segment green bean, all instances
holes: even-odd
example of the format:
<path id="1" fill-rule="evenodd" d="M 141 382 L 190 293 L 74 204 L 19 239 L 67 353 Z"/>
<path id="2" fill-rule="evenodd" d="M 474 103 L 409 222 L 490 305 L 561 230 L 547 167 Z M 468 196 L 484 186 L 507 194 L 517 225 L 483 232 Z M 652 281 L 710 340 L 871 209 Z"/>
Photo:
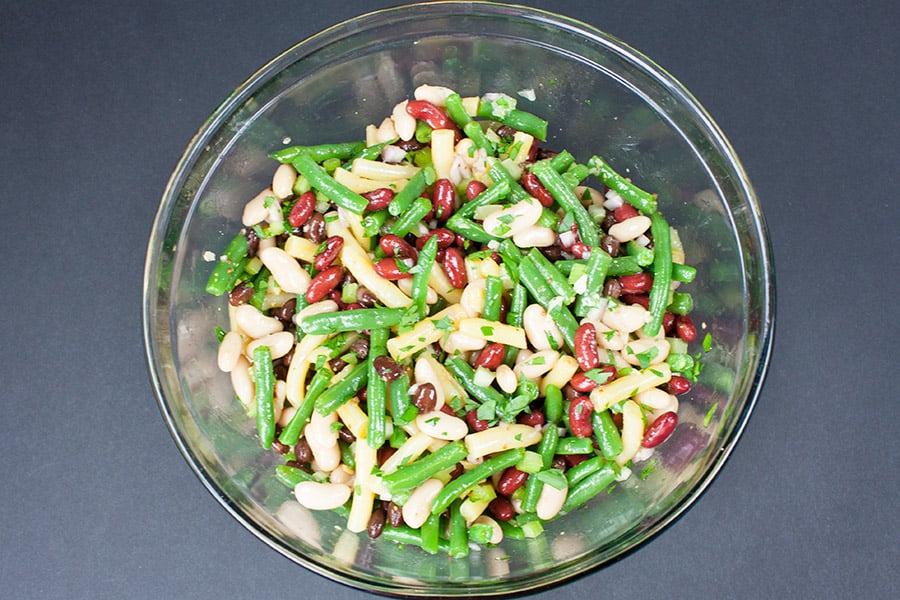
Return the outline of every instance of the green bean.
<path id="1" fill-rule="evenodd" d="M 527 199 L 530 195 L 518 182 L 500 162 L 496 162 L 489 170 L 489 175 L 495 186 L 501 182 L 506 182 L 509 186 L 509 194 L 515 202 Z"/>
<path id="2" fill-rule="evenodd" d="M 490 275 L 486 277 L 485 286 L 485 294 L 482 318 L 492 321 L 499 321 L 503 284 L 500 277 Z"/>
<path id="3" fill-rule="evenodd" d="M 429 276 L 434 267 L 438 248 L 437 241 L 437 236 L 433 235 L 428 239 L 419 253 L 412 284 L 412 300 L 420 319 L 425 318 L 428 314 L 427 297 Z"/>
<path id="4" fill-rule="evenodd" d="M 507 315 L 507 324 L 522 328 L 522 324 L 524 311 L 527 306 L 527 290 L 520 284 L 516 284 L 512 290 L 510 300 L 510 306 Z"/>
<path id="5" fill-rule="evenodd" d="M 632 240 L 626 243 L 626 250 L 629 256 L 633 257 L 641 267 L 649 266 L 654 260 L 654 250 L 648 247 L 640 245 L 636 241 Z"/>
<path id="6" fill-rule="evenodd" d="M 257 422 L 258 435 L 263 448 L 269 449 L 273 443 L 275 430 L 274 407 L 274 379 L 272 358 L 269 346 L 259 346 L 253 350 L 253 365 Z"/>
<path id="7" fill-rule="evenodd" d="M 503 521 L 497 521 L 503 533 L 504 539 L 521 540 L 525 540 L 525 535 L 522 528 Z"/>
<path id="8" fill-rule="evenodd" d="M 432 129 L 428 124 L 421 120 L 417 120 L 416 124 L 416 128 L 414 136 L 417 141 L 423 144 L 427 144 L 430 143 L 432 134 Z"/>
<path id="9" fill-rule="evenodd" d="M 413 201 L 420 197 L 427 187 L 435 181 L 435 173 L 432 167 L 426 166 L 419 170 L 408 182 L 399 193 L 397 193 L 391 201 L 387 209 L 391 216 L 398 216 L 406 213 Z"/>
<path id="10" fill-rule="evenodd" d="M 467 556 L 469 551 L 468 546 L 468 535 L 465 518 L 460 511 L 461 500 L 457 499 L 450 505 L 449 532 L 449 554 L 451 558 L 461 558 Z"/>
<path id="11" fill-rule="evenodd" d="M 567 470 L 565 474 L 568 484 L 570 488 L 591 474 L 601 469 L 607 463 L 603 456 L 594 456 Z"/>
<path id="12" fill-rule="evenodd" d="M 616 172 L 600 156 L 592 156 L 588 162 L 592 174 L 598 177 L 606 186 L 615 191 L 627 202 L 639 211 L 647 215 L 653 214 L 657 209 L 656 194 L 651 194 L 642 190 Z"/>
<path id="13" fill-rule="evenodd" d="M 545 404 L 545 419 L 550 423 L 556 423 L 561 419 L 562 415 L 563 398 L 562 393 L 559 387 L 553 384 L 548 384 L 544 390 Z"/>
<path id="14" fill-rule="evenodd" d="M 686 265 L 678 263 L 673 263 L 672 270 L 672 280 L 684 283 L 689 283 L 693 281 L 696 276 L 697 272 L 696 268 Z"/>
<path id="15" fill-rule="evenodd" d="M 546 141 L 548 123 L 547 121 L 531 113 L 515 109 L 509 109 L 505 107 L 495 107 L 495 103 L 490 101 L 481 100 L 479 104 L 478 113 L 478 117 L 493 119 L 503 124 L 533 136 L 542 141 Z"/>
<path id="16" fill-rule="evenodd" d="M 337 143 L 308 146 L 293 146 L 285 148 L 269 154 L 269 157 L 281 163 L 290 163 L 302 155 L 306 155 L 313 159 L 315 162 L 320 163 L 330 158 L 347 159 L 363 151 L 367 145 L 361 141 L 351 142 Z"/>
<path id="17" fill-rule="evenodd" d="M 266 298 L 269 278 L 271 273 L 267 268 L 263 267 L 254 278 L 252 282 L 253 293 L 247 302 L 249 304 L 262 311 L 263 302 Z"/>
<path id="18" fill-rule="evenodd" d="M 339 381 L 330 387 L 317 398 L 315 402 L 315 408 L 318 413 L 324 416 L 331 413 L 346 402 L 357 393 L 366 385 L 368 376 L 367 364 L 363 362 L 353 367 L 349 374 Z"/>
<path id="19" fill-rule="evenodd" d="M 410 424 L 414 420 L 418 413 L 416 407 L 412 404 L 409 392 L 409 377 L 405 372 L 397 379 L 389 384 L 389 398 L 391 409 L 392 418 L 394 423 L 401 426 Z M 395 427 L 395 431 L 403 431 L 399 427 Z"/>
<path id="20" fill-rule="evenodd" d="M 413 529 L 405 525 L 395 527 L 388 526 L 383 529 L 381 537 L 399 544 L 407 545 L 413 545 L 419 547 L 423 547 L 423 534 L 421 530 Z M 443 552 L 449 552 L 449 545 L 446 540 L 439 540 L 438 545 L 438 551 Z"/>
<path id="21" fill-rule="evenodd" d="M 432 202 L 429 198 L 419 197 L 413 201 L 407 211 L 398 216 L 391 228 L 391 233 L 402 238 L 408 234 L 416 224 L 424 218 L 433 208 Z"/>
<path id="22" fill-rule="evenodd" d="M 607 276 L 614 277 L 624 275 L 640 273 L 643 270 L 637 258 L 633 256 L 624 255 L 614 258 L 607 272 Z"/>
<path id="23" fill-rule="evenodd" d="M 433 453 L 408 464 L 399 467 L 397 471 L 383 476 L 382 480 L 388 491 L 395 495 L 400 492 L 412 490 L 437 473 L 453 467 L 467 456 L 468 451 L 462 441 L 457 440 L 443 446 Z"/>
<path id="24" fill-rule="evenodd" d="M 471 218 L 478 207 L 499 203 L 507 198 L 510 194 L 511 189 L 509 181 L 504 180 L 496 181 L 474 198 L 463 204 L 455 214 L 467 218 Z"/>
<path id="25" fill-rule="evenodd" d="M 650 337 L 655 336 L 659 332 L 668 301 L 671 282 L 672 262 L 672 251 L 669 225 L 657 211 L 651 215 L 651 232 L 654 242 L 654 278 L 650 293 L 649 311 L 651 316 L 649 321 L 642 330 Z"/>
<path id="26" fill-rule="evenodd" d="M 338 441 L 341 458 L 341 462 L 351 469 L 355 470 L 356 466 L 355 459 L 355 453 L 350 444 L 348 444 L 342 440 Z"/>
<path id="27" fill-rule="evenodd" d="M 532 166 L 532 171 L 546 188 L 564 211 L 572 215 L 578 227 L 580 238 L 587 246 L 597 247 L 601 244 L 597 225 L 571 189 L 561 175 L 554 170 L 550 162 L 546 161 L 538 161 Z"/>
<path id="28" fill-rule="evenodd" d="M 384 444 L 386 436 L 386 415 L 387 395 L 386 382 L 378 374 L 375 367 L 375 360 L 386 354 L 386 344 L 390 331 L 386 328 L 376 328 L 370 330 L 369 345 L 369 350 L 367 358 L 367 389 L 366 396 L 368 420 L 367 426 L 366 441 L 370 448 L 378 449 Z"/>
<path id="29" fill-rule="evenodd" d="M 389 446 L 394 449 L 398 449 L 407 441 L 409 437 L 401 426 L 394 427 L 388 440 Z"/>
<path id="30" fill-rule="evenodd" d="M 215 296 L 219 296 L 233 288 L 237 279 L 243 272 L 249 247 L 248 240 L 244 234 L 240 233 L 231 239 L 214 267 L 206 285 L 206 292 Z"/>
<path id="31" fill-rule="evenodd" d="M 566 513 L 581 506 L 591 498 L 603 491 L 605 488 L 615 480 L 616 475 L 612 467 L 607 465 L 594 472 L 587 476 L 569 489 L 568 495 L 561 510 L 561 513 Z"/>
<path id="32" fill-rule="evenodd" d="M 541 441 L 538 445 L 537 450 L 538 454 L 540 454 L 543 468 L 546 469 L 551 467 L 559 437 L 558 429 L 553 422 L 544 430 Z"/>
<path id="33" fill-rule="evenodd" d="M 372 237 L 376 236 L 384 225 L 388 215 L 388 209 L 383 209 L 375 212 L 367 212 L 362 221 L 363 233 L 366 237 Z"/>
<path id="34" fill-rule="evenodd" d="M 446 223 L 446 227 L 452 231 L 461 235 L 467 239 L 480 243 L 485 244 L 491 241 L 498 241 L 500 239 L 488 233 L 483 226 L 462 216 L 459 213 L 452 215 Z"/>
<path id="35" fill-rule="evenodd" d="M 593 447 L 591 438 L 585 437 L 567 437 L 559 439 L 556 449 L 556 454 L 567 455 L 587 454 L 593 452 Z"/>
<path id="36" fill-rule="evenodd" d="M 495 152 L 493 144 L 485 134 L 479 122 L 471 121 L 462 127 L 463 131 L 468 138 L 471 139 L 475 147 L 478 148 L 484 149 L 488 156 L 494 156 Z"/>
<path id="37" fill-rule="evenodd" d="M 538 270 L 540 274 L 547 282 L 554 295 L 563 299 L 563 304 L 570 304 L 575 300 L 576 294 L 575 290 L 562 273 L 536 248 L 532 248 L 527 255 Z"/>
<path id="38" fill-rule="evenodd" d="M 528 477 L 525 486 L 525 491 L 521 506 L 522 510 L 526 513 L 533 513 L 535 510 L 543 488 L 543 483 L 537 476 L 537 474 L 533 474 Z"/>
<path id="39" fill-rule="evenodd" d="M 585 294 L 593 294 L 602 293 L 603 286 L 609 269 L 613 262 L 613 258 L 600 247 L 592 247 L 590 255 L 587 261 L 586 270 L 587 276 Z"/>
<path id="40" fill-rule="evenodd" d="M 504 403 L 504 398 L 502 394 L 490 386 L 480 386 L 474 380 L 474 370 L 466 361 L 459 357 L 450 357 L 445 360 L 445 365 L 450 372 L 470 395 L 482 403 L 494 402 L 497 407 Z"/>
<path id="41" fill-rule="evenodd" d="M 379 158 L 383 149 L 387 146 L 393 144 L 398 141 L 399 138 L 394 138 L 389 140 L 366 147 L 351 157 L 351 160 L 358 158 L 369 160 L 375 160 Z"/>
<path id="42" fill-rule="evenodd" d="M 552 167 L 557 173 L 564 173 L 575 161 L 574 156 L 566 150 L 562 150 L 550 159 L 549 160 Z"/>
<path id="43" fill-rule="evenodd" d="M 613 460 L 622 452 L 623 446 L 620 434 L 612 419 L 609 409 L 600 412 L 594 411 L 592 414 L 592 424 L 594 435 L 603 456 L 608 460 Z"/>
<path id="44" fill-rule="evenodd" d="M 448 95 L 445 100 L 445 105 L 448 114 L 458 127 L 462 128 L 467 124 L 472 122 L 472 118 L 467 112 L 462 102 L 461 96 L 455 92 Z"/>
<path id="45" fill-rule="evenodd" d="M 403 308 L 365 308 L 361 309 L 353 309 L 329 313 L 316 314 L 303 317 L 300 321 L 300 329 L 306 334 L 329 334 L 337 332 L 362 331 L 380 327 L 392 327 L 401 323 L 407 309 Z"/>
<path id="46" fill-rule="evenodd" d="M 308 473 L 299 468 L 287 465 L 279 465 L 275 467 L 275 474 L 277 479 L 286 486 L 292 490 L 298 483 L 310 481 L 314 481 L 314 478 Z"/>
<path id="47" fill-rule="evenodd" d="M 297 410 L 279 436 L 278 441 L 287 446 L 292 446 L 297 443 L 305 425 L 311 415 L 314 408 L 316 399 L 325 391 L 331 381 L 333 374 L 329 368 L 323 365 L 311 379 L 304 398 Z"/>
<path id="48" fill-rule="evenodd" d="M 428 553 L 434 555 L 439 551 L 440 545 L 440 522 L 441 516 L 438 514 L 429 514 L 425 522 L 421 527 L 421 538 L 422 542 L 421 547 Z"/>
<path id="49" fill-rule="evenodd" d="M 564 181 L 572 188 L 577 186 L 591 174 L 589 168 L 585 165 L 575 163 L 571 165 L 568 170 L 561 174 Z"/>
<path id="50" fill-rule="evenodd" d="M 438 494 L 432 502 L 431 512 L 439 514 L 446 510 L 453 501 L 469 491 L 475 486 L 495 473 L 512 466 L 521 461 L 525 454 L 525 448 L 515 448 L 495 455 L 449 482 Z"/>
<path id="51" fill-rule="evenodd" d="M 324 194 L 337 205 L 356 214 L 363 214 L 369 201 L 352 191 L 329 175 L 309 154 L 301 154 L 291 163 L 298 172 L 309 180 L 313 187 Z"/>
<path id="52" fill-rule="evenodd" d="M 672 300 L 666 309 L 676 315 L 685 315 L 690 313 L 693 309 L 693 300 L 691 294 L 684 292 L 674 292 L 672 296 Z"/>

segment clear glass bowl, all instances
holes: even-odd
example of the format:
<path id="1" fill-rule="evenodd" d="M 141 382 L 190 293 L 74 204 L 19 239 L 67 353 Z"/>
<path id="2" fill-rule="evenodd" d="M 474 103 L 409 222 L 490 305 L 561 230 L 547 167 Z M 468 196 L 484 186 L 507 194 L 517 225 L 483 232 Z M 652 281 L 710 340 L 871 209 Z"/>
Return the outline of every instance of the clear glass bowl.
<path id="1" fill-rule="evenodd" d="M 238 88 L 202 127 L 179 162 L 164 193 L 149 242 L 144 283 L 144 329 L 149 366 L 161 410 L 180 449 L 203 483 L 230 513 L 268 545 L 315 572 L 356 587 L 383 593 L 430 596 L 473 596 L 529 590 L 556 583 L 606 563 L 652 538 L 691 505 L 711 482 L 738 439 L 760 391 L 770 351 L 774 320 L 773 272 L 764 221 L 750 183 L 731 146 L 703 108 L 677 81 L 643 55 L 588 25 L 539 10 L 492 3 L 429 3 L 379 11 L 342 23 L 304 41 L 269 63 Z M 454 560 L 345 531 L 335 514 L 308 512 L 271 476 L 276 457 L 260 450 L 252 424 L 233 397 L 228 377 L 216 370 L 214 328 L 227 322 L 223 299 L 205 295 L 204 285 L 211 268 L 203 253 L 220 251 L 240 225 L 241 206 L 270 180 L 274 164 L 265 156 L 286 142 L 312 144 L 361 138 L 365 125 L 379 121 L 420 83 L 445 84 L 465 95 L 534 89 L 535 101 L 520 100 L 523 108 L 550 120 L 548 147 L 566 148 L 582 161 L 597 152 L 648 189 L 659 192 L 661 210 L 680 231 L 689 262 L 698 268 L 698 278 L 688 289 L 695 295 L 695 322 L 715 340 L 698 384 L 681 404 L 678 432 L 655 452 L 655 469 L 643 480 L 636 476 L 572 514 L 548 524 L 541 538 L 511 541 Z"/>

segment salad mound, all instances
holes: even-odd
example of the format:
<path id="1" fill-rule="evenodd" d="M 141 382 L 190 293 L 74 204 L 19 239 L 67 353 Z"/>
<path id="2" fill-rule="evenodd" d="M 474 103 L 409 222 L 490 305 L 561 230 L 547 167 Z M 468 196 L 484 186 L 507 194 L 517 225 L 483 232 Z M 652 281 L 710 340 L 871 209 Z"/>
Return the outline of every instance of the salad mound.
<path id="1" fill-rule="evenodd" d="M 540 535 L 543 523 L 573 510 L 632 474 L 632 465 L 647 460 L 678 426 L 678 396 L 689 391 L 701 365 L 687 350 L 698 334 L 691 319 L 692 297 L 678 287 L 693 280 L 697 270 L 687 266 L 679 236 L 660 213 L 658 198 L 634 185 L 597 155 L 579 163 L 570 152 L 545 148 L 548 122 L 517 107 L 515 98 L 498 92 L 464 98 L 447 87 L 423 85 L 365 133 L 365 140 L 283 148 L 269 155 L 278 163 L 271 184 L 243 206 L 242 228 L 227 245 L 209 277 L 207 292 L 228 298 L 228 328 L 219 330 L 218 367 L 231 377 L 235 396 L 255 422 L 260 445 L 284 457 L 274 472 L 307 510 L 335 510 L 346 517 L 346 529 L 460 557 L 470 546 Z"/>

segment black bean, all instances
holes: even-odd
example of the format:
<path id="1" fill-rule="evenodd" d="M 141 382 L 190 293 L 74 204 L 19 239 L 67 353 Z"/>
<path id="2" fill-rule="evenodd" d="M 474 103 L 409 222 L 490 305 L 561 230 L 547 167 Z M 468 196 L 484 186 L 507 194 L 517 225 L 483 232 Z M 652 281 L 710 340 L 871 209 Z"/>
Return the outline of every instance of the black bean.
<path id="1" fill-rule="evenodd" d="M 365 337 L 358 337 L 350 346 L 350 350 L 354 352 L 360 360 L 364 360 L 367 358 L 369 350 L 369 339 Z"/>
<path id="2" fill-rule="evenodd" d="M 329 361 L 329 367 L 332 372 L 336 373 L 340 371 L 347 366 L 348 363 L 341 358 L 334 358 Z"/>
<path id="3" fill-rule="evenodd" d="M 560 152 L 549 149 L 546 149 L 542 147 L 538 147 L 535 158 L 536 161 L 552 158 L 556 156 Z"/>
<path id="4" fill-rule="evenodd" d="M 303 228 L 304 235 L 313 242 L 318 244 L 325 240 L 326 236 L 326 225 L 323 214 L 314 211 Z"/>
<path id="5" fill-rule="evenodd" d="M 290 324 L 295 312 L 297 302 L 296 298 L 291 298 L 280 307 L 275 308 L 270 311 L 271 315 L 280 321 L 285 324 Z"/>
<path id="6" fill-rule="evenodd" d="M 373 363 L 376 373 L 383 379 L 388 382 L 394 381 L 403 375 L 404 369 L 393 359 L 385 354 L 376 358 Z"/>
<path id="7" fill-rule="evenodd" d="M 418 409 L 420 413 L 425 413 L 433 411 L 435 409 L 437 397 L 436 396 L 436 389 L 432 383 L 422 383 L 417 388 L 412 398 L 412 402 Z"/>
<path id="8" fill-rule="evenodd" d="M 254 288 L 247 282 L 240 282 L 230 291 L 228 296 L 229 302 L 232 306 L 238 306 L 246 303 L 254 295 Z"/>
<path id="9" fill-rule="evenodd" d="M 565 399 L 571 402 L 581 397 L 583 395 L 578 392 L 570 385 L 565 385 L 562 390 Z"/>
<path id="10" fill-rule="evenodd" d="M 282 455 L 287 454 L 290 449 L 290 447 L 286 445 L 275 439 L 272 443 L 272 449 L 276 451 L 277 453 Z"/>
<path id="11" fill-rule="evenodd" d="M 551 468 L 558 469 L 564 471 L 568 468 L 568 464 L 566 460 L 563 456 L 559 455 L 555 455 L 552 461 Z"/>
<path id="12" fill-rule="evenodd" d="M 397 141 L 394 145 L 402 149 L 407 152 L 411 152 L 425 147 L 425 144 L 418 141 L 414 138 L 409 139 L 411 140 L 401 140 Z"/>
<path id="13" fill-rule="evenodd" d="M 309 444 L 305 438 L 300 438 L 294 448 L 294 452 L 297 462 L 302 463 L 309 463 L 313 460 L 313 455 Z"/>
<path id="14" fill-rule="evenodd" d="M 244 234 L 248 241 L 248 250 L 247 254 L 248 258 L 252 258 L 256 256 L 259 244 L 259 236 L 253 228 L 247 228 L 243 230 Z"/>
<path id="15" fill-rule="evenodd" d="M 403 523 L 402 508 L 393 502 L 390 502 L 386 511 L 386 518 L 388 523 L 393 527 L 400 527 Z"/>
<path id="16" fill-rule="evenodd" d="M 608 231 L 611 227 L 617 223 L 617 220 L 613 211 L 609 210 L 611 211 L 607 211 L 601 224 L 601 226 L 604 231 Z"/>
<path id="17" fill-rule="evenodd" d="M 539 250 L 548 260 L 553 261 L 562 260 L 562 248 L 558 245 L 550 246 L 539 248 Z"/>
<path id="18" fill-rule="evenodd" d="M 357 290 L 357 302 L 364 308 L 372 308 L 376 306 L 377 300 L 376 296 L 372 292 L 366 288 L 361 286 Z"/>
<path id="19" fill-rule="evenodd" d="M 617 257 L 620 251 L 620 245 L 619 241 L 615 238 L 606 234 L 601 240 L 600 247 L 609 254 L 613 258 Z"/>
<path id="20" fill-rule="evenodd" d="M 603 295 L 616 299 L 620 297 L 622 293 L 621 285 L 617 278 L 611 277 L 606 279 L 603 288 Z"/>
<path id="21" fill-rule="evenodd" d="M 346 426 L 342 426 L 338 433 L 338 438 L 348 444 L 352 444 L 356 441 L 356 437 Z"/>

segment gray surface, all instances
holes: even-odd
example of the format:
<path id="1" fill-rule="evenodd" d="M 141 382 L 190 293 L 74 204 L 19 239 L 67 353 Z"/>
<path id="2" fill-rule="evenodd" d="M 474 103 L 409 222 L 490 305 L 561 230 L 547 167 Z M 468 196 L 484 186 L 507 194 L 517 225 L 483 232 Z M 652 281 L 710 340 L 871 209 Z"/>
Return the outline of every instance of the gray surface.
<path id="1" fill-rule="evenodd" d="M 165 180 L 193 133 L 233 88 L 268 59 L 326 25 L 386 3 L 204 3 L 123 1 L 90 3 L 6 2 L 0 9 L 0 251 L 5 258 L 0 365 L 4 407 L 0 422 L 0 596 L 11 598 L 307 597 L 362 598 L 366 595 L 311 574 L 273 552 L 234 521 L 198 483 L 164 427 L 148 381 L 140 331 L 140 288 L 146 238 Z M 617 36 L 651 56 L 689 87 L 725 130 L 751 174 L 769 221 L 778 272 L 778 332 L 768 381 L 744 437 L 714 485 L 688 513 L 656 540 L 611 567 L 534 597 L 559 599 L 592 597 L 799 598 L 898 598 L 898 403 L 895 384 L 900 210 L 896 198 L 900 134 L 898 10 L 892 2 L 812 3 L 803 8 L 768 2 L 567 2 L 563 10 Z"/>

